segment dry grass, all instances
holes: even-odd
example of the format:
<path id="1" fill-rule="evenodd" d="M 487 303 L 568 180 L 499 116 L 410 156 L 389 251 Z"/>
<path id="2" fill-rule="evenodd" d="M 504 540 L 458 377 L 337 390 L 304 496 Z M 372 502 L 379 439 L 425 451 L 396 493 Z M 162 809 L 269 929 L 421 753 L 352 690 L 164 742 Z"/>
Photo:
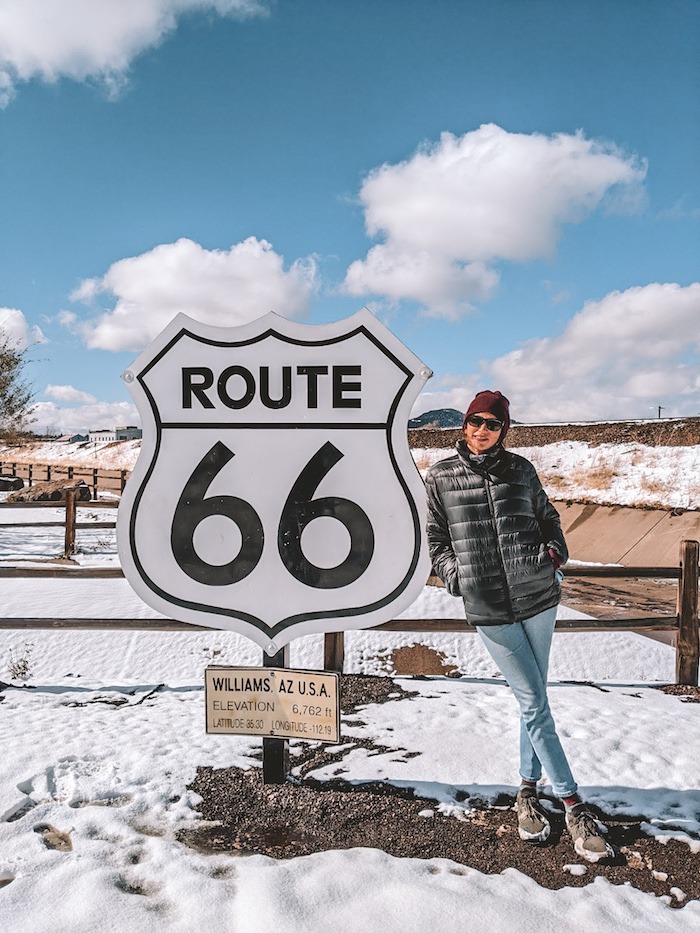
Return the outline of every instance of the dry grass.
<path id="1" fill-rule="evenodd" d="M 559 473 L 543 471 L 539 474 L 543 486 L 549 493 L 564 492 L 570 490 L 570 478 Z"/>
<path id="2" fill-rule="evenodd" d="M 661 497 L 665 497 L 672 493 L 674 488 L 672 483 L 667 480 L 662 480 L 646 474 L 642 474 L 640 480 L 640 488 L 644 491 L 648 493 L 657 495 Z"/>
<path id="3" fill-rule="evenodd" d="M 26 641 L 22 649 L 14 651 L 10 648 L 7 666 L 8 670 L 12 679 L 19 680 L 26 680 L 29 678 L 31 669 L 31 656 L 34 645 Z"/>
<path id="4" fill-rule="evenodd" d="M 415 464 L 419 471 L 427 470 L 432 466 L 433 458 L 428 454 L 427 450 L 414 450 L 413 453 Z"/>
<path id="5" fill-rule="evenodd" d="M 610 489 L 613 481 L 617 476 L 617 472 L 614 466 L 607 464 L 593 465 L 590 469 L 581 468 L 573 472 L 571 476 L 571 482 L 577 486 L 600 490 L 605 490 Z"/>
<path id="6" fill-rule="evenodd" d="M 417 469 L 422 472 L 426 471 L 437 462 L 452 454 L 450 450 L 433 448 L 419 449 L 412 449 L 412 453 Z"/>

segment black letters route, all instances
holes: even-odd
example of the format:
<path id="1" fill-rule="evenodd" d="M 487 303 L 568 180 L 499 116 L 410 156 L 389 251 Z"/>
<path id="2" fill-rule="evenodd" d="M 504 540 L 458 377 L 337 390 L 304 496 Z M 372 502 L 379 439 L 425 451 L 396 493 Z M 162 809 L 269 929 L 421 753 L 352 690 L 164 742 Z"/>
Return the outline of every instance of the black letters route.
<path id="1" fill-rule="evenodd" d="M 270 392 L 270 366 L 259 366 L 258 381 L 252 371 L 242 365 L 232 365 L 225 368 L 218 377 L 214 394 L 229 409 L 242 410 L 252 403 L 258 391 L 262 404 L 269 409 L 283 409 L 291 403 L 294 391 L 306 391 L 306 405 L 308 409 L 318 409 L 319 383 L 325 384 L 330 374 L 332 409 L 356 409 L 361 407 L 361 399 L 348 394 L 361 392 L 361 382 L 348 377 L 361 377 L 361 365 L 334 365 L 330 367 L 321 365 L 295 367 L 295 377 L 293 381 L 291 366 L 281 366 L 281 393 L 278 398 L 272 398 Z M 208 367 L 182 367 L 182 409 L 192 409 L 194 398 L 203 409 L 215 409 L 215 403 L 208 392 L 214 387 L 214 372 Z M 235 386 L 235 395 L 231 385 L 232 381 Z"/>

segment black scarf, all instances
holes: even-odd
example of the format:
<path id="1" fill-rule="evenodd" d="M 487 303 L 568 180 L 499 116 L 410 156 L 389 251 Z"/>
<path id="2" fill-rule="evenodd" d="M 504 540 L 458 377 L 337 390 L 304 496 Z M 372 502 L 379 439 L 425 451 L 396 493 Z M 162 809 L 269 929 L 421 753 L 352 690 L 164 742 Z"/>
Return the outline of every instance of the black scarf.
<path id="1" fill-rule="evenodd" d="M 490 475 L 496 478 L 504 478 L 510 464 L 510 457 L 508 453 L 499 442 L 483 454 L 474 454 L 468 447 L 464 439 L 459 439 L 456 444 L 457 454 L 470 470 L 481 475 Z"/>

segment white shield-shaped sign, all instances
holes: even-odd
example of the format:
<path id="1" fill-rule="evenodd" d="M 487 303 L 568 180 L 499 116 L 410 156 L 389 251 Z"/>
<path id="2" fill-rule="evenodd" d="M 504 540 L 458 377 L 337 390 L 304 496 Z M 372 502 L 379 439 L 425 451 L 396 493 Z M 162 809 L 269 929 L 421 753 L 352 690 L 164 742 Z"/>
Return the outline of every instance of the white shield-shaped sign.
<path id="1" fill-rule="evenodd" d="M 217 329 L 179 314 L 123 374 L 144 422 L 142 450 L 118 511 L 118 542 L 122 566 L 128 581 L 146 603 L 178 620 L 241 632 L 272 655 L 296 636 L 372 626 L 390 619 L 416 599 L 428 576 L 423 485 L 408 448 L 407 423 L 413 401 L 431 372 L 366 309 L 341 322 L 319 326 L 297 324 L 271 313 L 245 326 Z"/>

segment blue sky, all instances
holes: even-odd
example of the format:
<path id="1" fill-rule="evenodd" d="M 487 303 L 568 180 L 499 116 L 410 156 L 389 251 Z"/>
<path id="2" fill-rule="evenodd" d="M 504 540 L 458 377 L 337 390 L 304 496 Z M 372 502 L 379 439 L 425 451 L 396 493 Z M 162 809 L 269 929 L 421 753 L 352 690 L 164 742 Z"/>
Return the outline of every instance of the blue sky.
<path id="1" fill-rule="evenodd" d="M 700 414 L 700 64 L 700 5 L 694 0 L 461 0 L 1 0 L 0 10 L 0 322 L 14 338 L 32 343 L 29 374 L 37 393 L 36 428 L 73 431 L 135 422 L 136 413 L 118 375 L 178 310 L 219 326 L 242 323 L 270 310 L 312 324 L 338 320 L 366 304 L 435 372 L 415 410 L 447 406 L 463 409 L 478 388 L 499 388 L 510 397 L 514 418 L 524 421 L 641 417 Z"/>

